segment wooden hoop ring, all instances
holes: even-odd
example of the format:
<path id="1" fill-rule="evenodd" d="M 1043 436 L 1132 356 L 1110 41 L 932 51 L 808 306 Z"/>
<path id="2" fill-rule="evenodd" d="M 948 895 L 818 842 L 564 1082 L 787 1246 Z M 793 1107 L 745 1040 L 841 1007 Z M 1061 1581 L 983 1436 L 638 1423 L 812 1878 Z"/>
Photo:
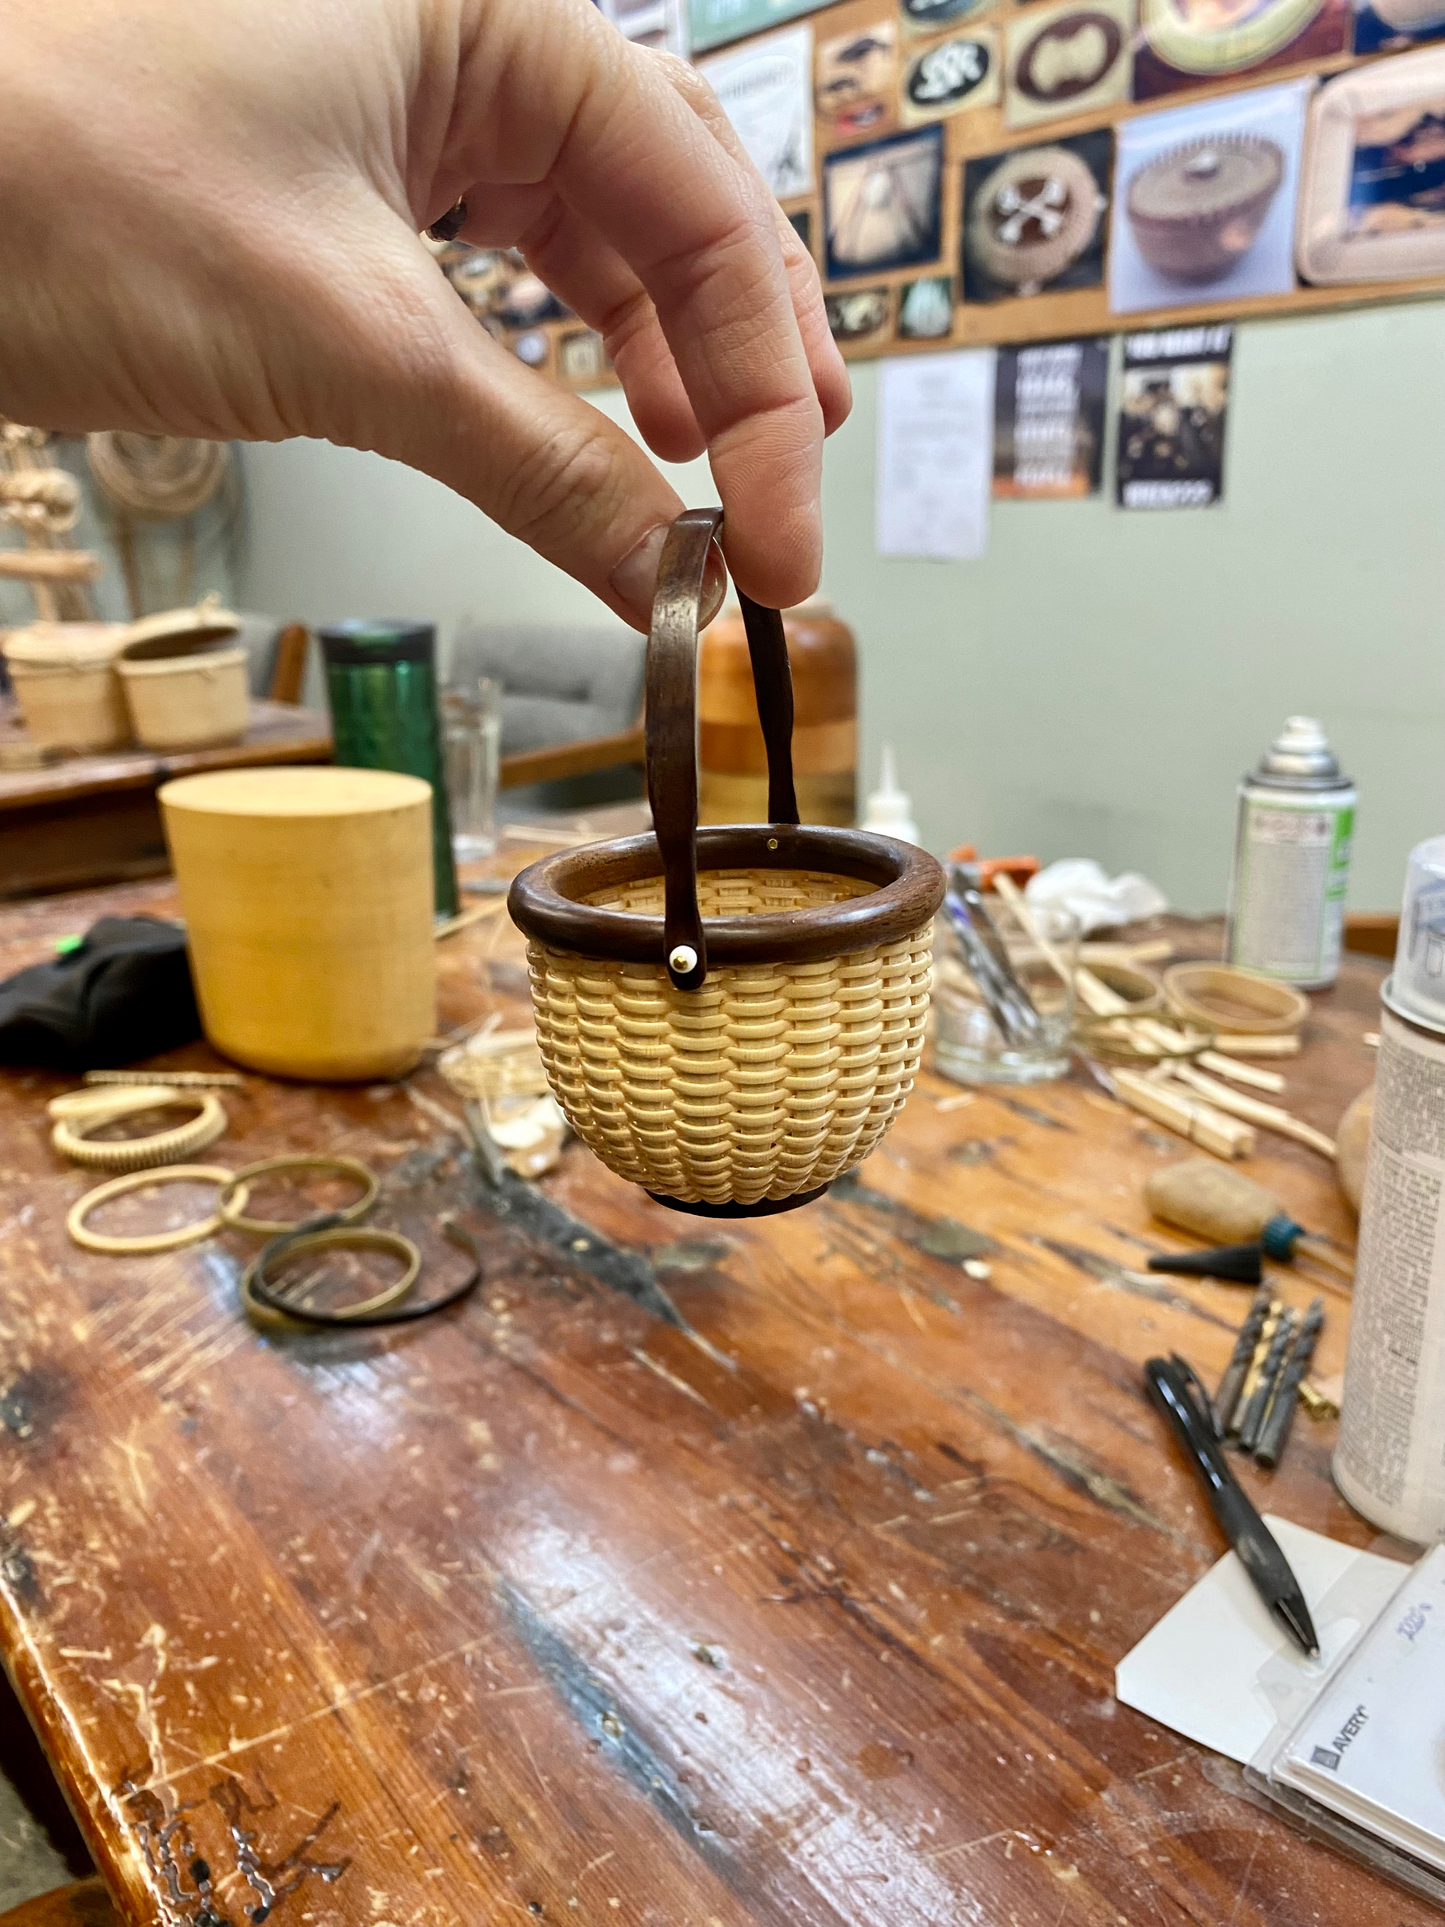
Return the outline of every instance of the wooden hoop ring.
<path id="1" fill-rule="evenodd" d="M 350 1204 L 323 1215 L 339 1224 L 352 1224 L 366 1214 L 379 1194 L 379 1182 L 375 1174 L 360 1160 L 342 1155 L 325 1156 L 285 1155 L 259 1161 L 240 1169 L 222 1190 L 217 1201 L 217 1213 L 225 1226 L 270 1238 L 302 1229 L 310 1220 L 275 1221 L 246 1217 L 232 1201 L 232 1194 L 240 1189 L 244 1192 L 261 1176 L 283 1170 L 324 1170 L 338 1172 L 357 1181 L 363 1188 L 362 1196 Z"/>
<path id="2" fill-rule="evenodd" d="M 259 1306 L 265 1313 L 301 1323 L 349 1324 L 366 1321 L 391 1307 L 409 1293 L 421 1270 L 420 1248 L 397 1231 L 343 1224 L 329 1217 L 271 1239 L 248 1265 L 241 1282 L 242 1300 L 250 1314 Z M 283 1256 L 334 1248 L 384 1250 L 403 1259 L 405 1267 L 401 1277 L 370 1298 L 316 1315 L 288 1302 L 281 1287 L 270 1284 L 265 1275 L 268 1265 Z"/>
<path id="3" fill-rule="evenodd" d="M 144 1255 L 175 1249 L 201 1240 L 221 1228 L 221 1219 L 217 1213 L 192 1225 L 167 1232 L 124 1237 L 88 1231 L 83 1221 L 96 1206 L 110 1199 L 151 1184 L 179 1181 L 209 1181 L 219 1185 L 230 1183 L 233 1174 L 228 1168 L 185 1164 L 130 1172 L 107 1180 L 80 1198 L 67 1215 L 66 1230 L 73 1241 L 82 1248 L 110 1255 Z"/>

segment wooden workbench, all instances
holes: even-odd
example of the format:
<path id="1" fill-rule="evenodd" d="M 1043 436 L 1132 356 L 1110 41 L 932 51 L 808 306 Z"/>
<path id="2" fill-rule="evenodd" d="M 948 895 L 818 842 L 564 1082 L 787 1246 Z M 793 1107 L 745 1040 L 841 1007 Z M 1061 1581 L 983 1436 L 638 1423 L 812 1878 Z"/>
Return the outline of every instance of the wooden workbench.
<path id="1" fill-rule="evenodd" d="M 169 869 L 156 791 L 171 778 L 215 769 L 331 761 L 331 728 L 327 715 L 286 701 L 252 700 L 247 731 L 241 742 L 208 749 L 162 753 L 137 747 L 68 757 L 34 768 L 0 768 L 0 901 L 96 883 L 156 875 Z M 0 744 L 25 742 L 13 701 L 0 697 Z"/>
<path id="2" fill-rule="evenodd" d="M 233 1234 L 167 1257 L 117 1261 L 69 1246 L 61 1219 L 89 1181 L 49 1152 L 41 1107 L 59 1080 L 11 1073 L 0 1091 L 0 1644 L 128 1924 L 476 1927 L 530 1921 L 611 1927 L 1423 1927 L 1438 1916 L 1240 1798 L 1235 1768 L 1115 1703 L 1114 1663 L 1223 1550 L 1197 1487 L 1144 1399 L 1139 1362 L 1175 1346 L 1214 1378 L 1245 1300 L 1221 1285 L 1121 1275 L 1168 1238 L 1141 1210 L 1141 1180 L 1186 1147 L 1085 1086 L 1065 1083 L 938 1108 L 956 1089 L 926 1075 L 882 1151 L 819 1206 L 762 1222 L 717 1224 L 667 1212 L 614 1179 L 575 1144 L 540 1189 L 488 1193 L 463 1147 L 458 1100 L 431 1070 L 396 1085 L 320 1090 L 249 1078 L 212 1157 L 233 1165 L 282 1150 L 345 1150 L 387 1174 L 378 1218 L 421 1239 L 437 1281 L 461 1261 L 432 1228 L 453 1207 L 485 1242 L 485 1288 L 454 1313 L 392 1333 L 265 1339 L 238 1316 L 235 1281 L 251 1245 Z M 1377 968 L 1352 959 L 1338 992 L 1320 1000 L 1287 1100 L 1321 1127 L 1371 1078 Z M 1354 1543 L 1397 1551 L 1348 1510 L 1328 1480 L 1333 1428 L 1301 1419 L 1280 1473 L 1243 1476 L 1275 1511 Z M 443 1025 L 524 1008 L 520 940 L 497 920 L 443 946 Z M 0 973 L 107 909 L 171 907 L 165 883 L 17 906 L 0 916 Z M 1271 1139 L 1253 1167 L 1313 1228 L 1351 1236 L 1328 1170 L 1307 1150 Z M 1341 1365 L 1346 1311 L 1333 1297 L 1318 1369 Z M 1181 952 L 1210 950 L 1214 931 L 1180 925 Z M 1317 1281 L 1281 1273 L 1284 1294 L 1303 1304 Z"/>

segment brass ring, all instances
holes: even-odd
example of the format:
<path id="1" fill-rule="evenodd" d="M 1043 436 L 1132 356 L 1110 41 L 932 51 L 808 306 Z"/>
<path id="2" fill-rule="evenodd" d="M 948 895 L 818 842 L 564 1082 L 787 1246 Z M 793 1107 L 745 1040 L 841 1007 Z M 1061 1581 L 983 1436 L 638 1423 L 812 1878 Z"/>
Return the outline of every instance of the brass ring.
<path id="1" fill-rule="evenodd" d="M 257 1308 L 298 1322 L 352 1324 L 389 1309 L 410 1291 L 420 1271 L 421 1255 L 417 1245 L 396 1231 L 348 1225 L 333 1216 L 317 1220 L 269 1241 L 249 1264 L 241 1281 L 242 1301 L 253 1316 Z M 319 1314 L 291 1302 L 284 1287 L 272 1286 L 265 1276 L 268 1266 L 284 1255 L 335 1248 L 384 1250 L 403 1259 L 406 1266 L 400 1278 L 366 1300 Z"/>
<path id="2" fill-rule="evenodd" d="M 302 1229 L 319 1215 L 331 1223 L 350 1224 L 364 1216 L 378 1196 L 379 1182 L 374 1173 L 360 1160 L 345 1156 L 320 1156 L 286 1155 L 259 1161 L 241 1169 L 222 1190 L 217 1202 L 218 1215 L 225 1226 L 270 1238 Z M 276 1221 L 244 1217 L 241 1206 L 233 1204 L 232 1195 L 238 1188 L 247 1187 L 261 1176 L 284 1170 L 328 1170 L 352 1178 L 363 1186 L 363 1196 L 343 1208 L 295 1221 Z"/>
<path id="3" fill-rule="evenodd" d="M 229 1184 L 233 1174 L 224 1167 L 181 1164 L 153 1170 L 135 1171 L 111 1178 L 84 1195 L 67 1214 L 66 1229 L 72 1240 L 83 1248 L 107 1254 L 140 1255 L 172 1250 L 205 1238 L 221 1228 L 221 1219 L 215 1214 L 192 1225 L 165 1232 L 128 1236 L 113 1236 L 87 1230 L 83 1221 L 96 1206 L 110 1199 L 151 1184 L 189 1180 Z"/>
<path id="4" fill-rule="evenodd" d="M 364 1304 L 339 1311 L 303 1310 L 290 1304 L 265 1281 L 265 1265 L 286 1250 L 309 1247 L 323 1241 L 337 1244 L 366 1237 L 365 1231 L 337 1226 L 329 1219 L 271 1242 L 246 1271 L 242 1281 L 242 1300 L 249 1314 L 257 1320 L 298 1329 L 306 1325 L 342 1327 L 375 1326 L 411 1322 L 453 1305 L 475 1289 L 482 1277 L 481 1251 L 475 1237 L 450 1216 L 441 1219 L 440 1227 L 447 1240 L 471 1256 L 472 1271 L 455 1286 L 431 1299 L 388 1305 L 371 1311 Z M 393 1233 L 375 1233 L 376 1238 L 395 1238 L 415 1251 L 410 1242 Z"/>
<path id="5" fill-rule="evenodd" d="M 77 1108 L 73 1113 L 60 1115 L 50 1135 L 53 1148 L 82 1167 L 126 1174 L 157 1167 L 191 1156 L 209 1146 L 226 1131 L 229 1117 L 217 1096 L 208 1092 L 151 1089 L 109 1093 L 108 1104 L 98 1091 L 93 1108 Z M 193 1106 L 197 1113 L 189 1122 L 138 1138 L 93 1143 L 86 1134 L 104 1125 L 146 1110 Z"/>

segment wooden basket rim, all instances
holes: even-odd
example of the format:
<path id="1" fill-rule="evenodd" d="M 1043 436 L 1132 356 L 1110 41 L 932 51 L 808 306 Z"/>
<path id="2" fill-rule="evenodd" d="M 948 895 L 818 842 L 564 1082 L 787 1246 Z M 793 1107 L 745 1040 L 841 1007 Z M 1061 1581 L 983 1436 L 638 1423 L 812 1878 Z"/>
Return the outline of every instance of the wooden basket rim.
<path id="1" fill-rule="evenodd" d="M 696 831 L 699 870 L 788 870 L 845 876 L 878 885 L 865 896 L 797 910 L 703 919 L 710 964 L 812 963 L 910 937 L 928 924 L 942 902 L 946 879 L 934 857 L 912 845 L 869 833 L 838 828 L 775 824 L 707 826 Z M 664 917 L 584 904 L 579 898 L 618 884 L 663 877 L 663 863 L 656 836 L 650 833 L 559 851 L 527 867 L 513 880 L 508 899 L 509 914 L 524 934 L 551 949 L 604 960 L 664 965 Z"/>

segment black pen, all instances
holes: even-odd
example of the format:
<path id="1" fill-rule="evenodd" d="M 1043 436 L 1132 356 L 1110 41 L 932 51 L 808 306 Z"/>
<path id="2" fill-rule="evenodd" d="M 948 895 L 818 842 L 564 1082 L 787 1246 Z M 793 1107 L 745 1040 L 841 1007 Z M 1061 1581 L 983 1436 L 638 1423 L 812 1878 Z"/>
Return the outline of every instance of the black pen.
<path id="1" fill-rule="evenodd" d="M 1270 1613 L 1282 1624 L 1307 1657 L 1318 1657 L 1318 1641 L 1304 1596 L 1285 1556 L 1233 1475 L 1219 1440 L 1208 1398 L 1191 1368 L 1177 1355 L 1147 1359 L 1143 1370 L 1151 1397 L 1172 1425 L 1204 1485 L 1208 1501 L 1229 1542 Z"/>

